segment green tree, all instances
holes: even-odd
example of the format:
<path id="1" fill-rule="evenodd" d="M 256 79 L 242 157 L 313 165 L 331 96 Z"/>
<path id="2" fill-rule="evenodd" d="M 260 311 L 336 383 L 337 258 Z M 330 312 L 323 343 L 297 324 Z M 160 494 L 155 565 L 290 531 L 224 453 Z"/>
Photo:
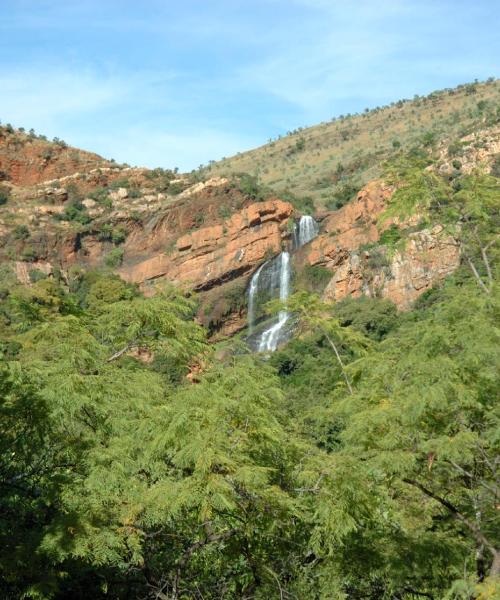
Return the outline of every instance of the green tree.
<path id="1" fill-rule="evenodd" d="M 500 574 L 500 555 L 496 543 L 498 539 L 498 521 L 495 508 L 499 494 L 497 469 L 499 416 L 498 409 L 498 333 L 494 325 L 497 302 L 485 294 L 481 297 L 470 283 L 458 293 L 448 290 L 446 300 L 434 306 L 424 319 L 404 326 L 381 344 L 378 351 L 349 366 L 357 385 L 353 396 L 336 404 L 333 413 L 343 426 L 340 455 L 351 461 L 352 468 L 373 484 L 387 518 L 385 527 L 396 527 L 403 533 L 400 549 L 409 543 L 412 552 L 425 552 L 425 544 L 432 547 L 436 564 L 432 570 L 411 573 L 397 562 L 391 565 L 384 559 L 392 581 L 424 593 L 442 593 L 442 586 L 462 577 L 464 564 L 482 580 L 488 570 L 493 578 Z M 426 560 L 415 557 L 423 566 Z"/>

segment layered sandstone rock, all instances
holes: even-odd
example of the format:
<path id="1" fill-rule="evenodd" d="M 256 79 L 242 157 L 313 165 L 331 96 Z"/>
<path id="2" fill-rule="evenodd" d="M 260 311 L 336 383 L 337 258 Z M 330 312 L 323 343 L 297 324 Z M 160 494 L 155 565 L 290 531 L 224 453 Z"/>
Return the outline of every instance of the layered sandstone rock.
<path id="1" fill-rule="evenodd" d="M 0 134 L 0 170 L 7 180 L 17 185 L 28 186 L 77 172 L 87 172 L 91 169 L 101 166 L 109 166 L 112 164 L 96 154 L 69 147 L 62 144 L 52 143 L 42 139 L 33 138 L 26 134 L 17 131 L 10 133 L 3 130 Z"/>
<path id="2" fill-rule="evenodd" d="M 366 185 L 358 194 L 355 200 L 323 219 L 322 228 L 322 234 L 302 249 L 299 255 L 299 260 L 314 265 L 321 265 L 332 269 L 345 259 L 349 251 L 355 250 L 362 245 L 378 241 L 381 232 L 393 222 L 388 220 L 381 228 L 377 221 L 393 192 L 392 188 L 377 180 Z"/>
<path id="3" fill-rule="evenodd" d="M 449 156 L 449 147 L 446 143 L 441 146 L 439 154 L 441 163 L 438 168 L 439 174 L 450 174 L 454 172 L 455 168 L 452 163 L 456 160 L 460 163 L 460 169 L 462 173 L 469 174 L 478 169 L 485 170 L 489 172 L 496 158 L 500 152 L 500 126 L 496 126 L 491 128 L 483 130 L 468 135 L 460 139 L 461 148 L 456 156 Z"/>
<path id="4" fill-rule="evenodd" d="M 324 292 L 324 299 L 328 301 L 338 301 L 348 296 L 357 297 L 364 295 L 383 297 L 391 300 L 402 310 L 408 309 L 418 296 L 455 270 L 459 264 L 459 252 L 454 240 L 439 228 L 410 233 L 404 248 L 390 256 L 385 248 L 375 248 L 382 232 L 397 221 L 393 219 L 380 219 L 394 190 L 379 181 L 373 181 L 363 188 L 353 202 L 325 218 L 322 234 L 298 252 L 297 261 L 300 269 L 306 264 L 323 266 L 331 270 L 333 275 Z M 418 216 L 397 225 L 403 229 L 418 223 Z M 371 246 L 372 250 L 362 252 L 362 246 Z M 379 258 L 378 264 L 374 257 L 376 253 Z"/>
<path id="5" fill-rule="evenodd" d="M 442 280 L 459 266 L 460 257 L 458 248 L 451 237 L 444 234 L 440 226 L 430 230 L 424 230 L 410 234 L 404 250 L 395 252 L 392 256 L 385 256 L 387 262 L 375 269 L 369 264 L 370 252 L 350 254 L 335 271 L 324 292 L 324 300 L 329 301 L 338 301 L 348 296 L 357 297 L 364 295 L 386 298 L 392 301 L 402 310 L 409 309 L 414 301 L 425 291 Z"/>
<path id="6" fill-rule="evenodd" d="M 215 285 L 247 273 L 268 256 L 278 253 L 281 249 L 283 239 L 286 235 L 286 223 L 293 211 L 292 205 L 277 199 L 260 202 L 249 205 L 233 215 L 222 223 L 198 229 L 179 237 L 171 251 L 158 253 L 133 265 L 126 266 L 119 272 L 128 282 L 143 283 L 160 278 L 165 278 L 174 283 L 186 284 L 196 290 L 209 289 Z"/>

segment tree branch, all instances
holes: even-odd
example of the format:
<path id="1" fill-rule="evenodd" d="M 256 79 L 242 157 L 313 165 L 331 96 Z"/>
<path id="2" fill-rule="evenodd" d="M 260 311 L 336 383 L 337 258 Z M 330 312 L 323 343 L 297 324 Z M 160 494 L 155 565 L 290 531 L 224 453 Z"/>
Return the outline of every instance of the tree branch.
<path id="1" fill-rule="evenodd" d="M 185 567 L 191 556 L 195 551 L 210 543 L 215 543 L 233 536 L 239 531 L 235 529 L 231 529 L 220 534 L 212 534 L 208 535 L 203 539 L 193 543 L 184 553 L 177 565 L 176 573 L 173 584 L 172 596 L 172 600 L 177 600 L 179 597 L 179 583 L 182 569 Z"/>
<path id="2" fill-rule="evenodd" d="M 110 357 L 108 358 L 106 362 L 111 362 L 119 358 L 128 351 L 132 349 L 133 347 L 137 345 L 136 342 L 132 342 L 120 350 L 116 352 Z"/>
<path id="3" fill-rule="evenodd" d="M 495 547 L 475 524 L 468 519 L 449 501 L 436 494 L 417 481 L 416 480 L 404 478 L 403 481 L 417 488 L 429 497 L 433 499 L 449 510 L 453 516 L 455 518 L 463 523 L 471 532 L 478 543 L 483 544 L 491 553 L 495 558 L 499 555 L 498 551 Z"/>

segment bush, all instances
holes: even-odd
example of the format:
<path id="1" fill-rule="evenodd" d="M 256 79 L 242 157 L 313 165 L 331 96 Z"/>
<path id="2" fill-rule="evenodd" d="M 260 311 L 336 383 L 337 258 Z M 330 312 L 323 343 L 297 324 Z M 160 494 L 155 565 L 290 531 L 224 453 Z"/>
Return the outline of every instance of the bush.
<path id="1" fill-rule="evenodd" d="M 497 154 L 492 164 L 490 174 L 495 177 L 500 178 L 500 154 Z"/>
<path id="2" fill-rule="evenodd" d="M 128 198 L 132 199 L 136 199 L 141 197 L 142 195 L 140 189 L 136 187 L 133 187 L 129 189 L 128 194 Z"/>
<path id="3" fill-rule="evenodd" d="M 32 246 L 29 246 L 25 247 L 21 254 L 21 260 L 28 262 L 31 262 L 36 260 L 36 254 L 34 249 Z"/>
<path id="4" fill-rule="evenodd" d="M 60 215 L 54 215 L 61 220 L 72 221 L 80 223 L 84 225 L 90 223 L 91 219 L 87 213 L 85 208 L 81 202 L 72 202 L 66 206 L 64 212 Z"/>
<path id="5" fill-rule="evenodd" d="M 260 185 L 257 177 L 246 173 L 242 173 L 237 175 L 238 179 L 238 187 L 242 193 L 255 199 L 260 201 L 265 199 L 265 197 L 269 195 L 267 191 L 264 187 Z"/>
<path id="6" fill-rule="evenodd" d="M 32 283 L 35 283 L 42 280 L 47 279 L 48 275 L 44 272 L 39 269 L 31 269 L 29 272 L 29 278 Z"/>
<path id="7" fill-rule="evenodd" d="M 185 187 L 183 183 L 181 182 L 172 182 L 168 187 L 168 193 L 173 195 L 177 195 L 181 193 L 184 189 Z"/>
<path id="8" fill-rule="evenodd" d="M 434 145 L 436 143 L 437 139 L 436 133 L 431 131 L 427 131 L 421 138 L 421 142 L 424 147 L 430 147 Z"/>
<path id="9" fill-rule="evenodd" d="M 393 249 L 397 242 L 401 240 L 401 230 L 393 223 L 390 227 L 381 234 L 379 243 Z"/>
<path id="10" fill-rule="evenodd" d="M 107 188 L 102 187 L 98 187 L 88 194 L 88 197 L 105 206 L 111 207 L 112 203 L 109 197 Z"/>
<path id="11" fill-rule="evenodd" d="M 306 143 L 304 138 L 300 136 L 300 138 L 296 140 L 295 144 L 288 150 L 287 154 L 288 156 L 301 152 L 305 150 Z"/>
<path id="12" fill-rule="evenodd" d="M 113 230 L 111 225 L 106 223 L 102 225 L 100 230 L 97 232 L 96 236 L 98 240 L 99 241 L 104 242 L 111 241 L 112 239 L 112 232 Z"/>
<path id="13" fill-rule="evenodd" d="M 119 267 L 123 261 L 124 250 L 121 248 L 115 248 L 109 252 L 106 256 L 104 261 L 107 266 L 113 268 Z"/>
<path id="14" fill-rule="evenodd" d="M 298 197 L 288 190 L 286 190 L 280 193 L 280 198 L 292 204 L 299 213 L 311 215 L 315 213 L 315 207 L 313 198 L 310 196 Z"/>
<path id="15" fill-rule="evenodd" d="M 337 190 L 333 194 L 331 198 L 327 202 L 325 207 L 329 210 L 337 210 L 341 208 L 346 204 L 356 195 L 362 185 L 358 182 L 346 182 L 346 183 L 337 188 Z"/>
<path id="16" fill-rule="evenodd" d="M 13 235 L 14 239 L 19 240 L 25 240 L 29 238 L 30 236 L 30 232 L 27 226 L 25 225 L 18 225 L 14 228 L 13 233 Z"/>
<path id="17" fill-rule="evenodd" d="M 225 219 L 231 218 L 230 217 L 232 213 L 231 208 L 227 205 L 221 205 L 218 210 L 219 215 L 222 219 L 227 220 Z"/>
<path id="18" fill-rule="evenodd" d="M 6 204 L 10 198 L 10 188 L 6 186 L 2 185 L 0 185 L 0 206 Z"/>
<path id="19" fill-rule="evenodd" d="M 102 242 L 112 242 L 117 245 L 118 245 L 124 242 L 127 236 L 127 231 L 123 227 L 113 228 L 111 224 L 106 223 L 102 225 L 100 230 L 97 233 L 97 239 Z"/>
<path id="20" fill-rule="evenodd" d="M 386 337 L 388 334 L 399 326 L 400 318 L 396 307 L 393 303 L 386 299 L 381 299 L 363 297 L 355 299 L 351 298 L 346 298 L 335 305 L 335 314 L 340 321 L 342 326 L 350 326 L 374 340 L 379 341 Z"/>
<path id="21" fill-rule="evenodd" d="M 375 247 L 369 250 L 368 255 L 365 261 L 365 265 L 369 271 L 373 272 L 383 270 L 388 272 L 390 265 L 390 261 L 386 253 L 381 247 Z"/>
<path id="22" fill-rule="evenodd" d="M 322 292 L 332 277 L 332 272 L 328 269 L 320 265 L 312 265 L 306 264 L 299 277 L 302 281 L 304 287 L 310 291 L 317 292 Z"/>
<path id="23" fill-rule="evenodd" d="M 453 141 L 448 147 L 448 153 L 450 157 L 459 156 L 463 153 L 463 145 L 462 143 L 458 141 Z"/>
<path id="24" fill-rule="evenodd" d="M 121 244 L 125 241 L 128 234 L 127 230 L 121 227 L 120 227 L 113 229 L 112 236 L 112 242 L 117 245 Z"/>

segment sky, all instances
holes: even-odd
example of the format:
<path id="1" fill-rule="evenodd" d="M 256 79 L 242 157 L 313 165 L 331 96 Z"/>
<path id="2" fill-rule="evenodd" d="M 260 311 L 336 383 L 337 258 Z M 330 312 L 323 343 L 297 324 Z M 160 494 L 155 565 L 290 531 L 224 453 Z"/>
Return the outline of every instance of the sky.
<path id="1" fill-rule="evenodd" d="M 499 76 L 500 38 L 498 0 L 244 0 L 0 0 L 0 122 L 21 126 L 131 165 L 187 170 L 260 145 L 286 131 L 391 102 L 466 82 Z"/>

